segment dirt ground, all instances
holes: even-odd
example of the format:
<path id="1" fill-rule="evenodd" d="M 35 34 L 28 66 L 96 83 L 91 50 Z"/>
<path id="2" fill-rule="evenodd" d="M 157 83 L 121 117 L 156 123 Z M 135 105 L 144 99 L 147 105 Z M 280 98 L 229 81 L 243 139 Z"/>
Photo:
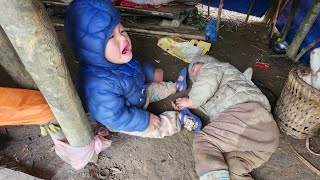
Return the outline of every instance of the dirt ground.
<path id="1" fill-rule="evenodd" d="M 22 171 L 37 177 L 45 179 L 63 179 L 67 180 L 90 179 L 163 179 L 169 180 L 174 179 L 197 179 L 192 152 L 192 143 L 194 134 L 185 130 L 172 136 L 161 139 L 145 139 L 112 132 L 108 138 L 113 142 L 110 148 L 100 154 L 97 164 L 88 164 L 84 169 L 77 171 L 56 156 L 53 143 L 50 137 L 41 137 L 39 126 L 15 126 L 13 127 L 0 127 L 0 134 L 7 134 L 10 140 L 4 145 L 5 139 L 0 139 L 0 166 Z M 235 19 L 223 14 L 222 28 L 220 30 L 220 39 L 212 44 L 211 49 L 208 53 L 223 61 L 229 62 L 242 71 L 249 67 L 254 69 L 253 80 L 267 96 L 274 109 L 277 97 L 279 97 L 289 71 L 295 65 L 285 58 L 261 58 L 262 56 L 274 54 L 268 47 L 268 43 L 265 39 L 267 28 L 261 23 L 252 22 L 245 26 L 238 22 L 243 22 L 246 16 L 239 16 Z M 305 140 L 298 140 L 281 133 L 279 147 L 267 163 L 252 172 L 253 179 L 262 180 L 297 180 L 304 179 L 313 180 L 320 179 L 320 177 L 299 160 L 295 151 L 303 157 L 319 170 L 320 166 L 320 158 L 308 152 L 305 146 Z M 165 81 L 175 80 L 180 69 L 188 64 L 167 54 L 156 45 L 159 37 L 150 37 L 132 34 L 133 52 L 142 62 L 147 62 L 165 70 Z M 77 64 L 67 46 L 62 29 L 57 29 L 57 33 L 60 40 L 71 75 L 74 81 Z M 1 67 L 0 85 L 4 87 L 18 87 Z M 169 108 L 170 98 L 150 107 L 150 111 L 159 112 Z M 318 132 L 311 140 L 311 149 L 320 152 L 320 136 Z M 255 62 L 259 59 L 270 64 L 270 69 L 255 68 Z M 186 95 L 182 93 L 176 96 Z M 155 60 L 160 61 L 158 64 Z"/>

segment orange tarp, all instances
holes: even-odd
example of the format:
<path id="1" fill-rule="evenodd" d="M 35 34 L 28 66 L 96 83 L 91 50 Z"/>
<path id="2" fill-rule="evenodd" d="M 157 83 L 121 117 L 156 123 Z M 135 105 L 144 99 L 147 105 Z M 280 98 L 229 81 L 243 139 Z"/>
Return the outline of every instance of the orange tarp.
<path id="1" fill-rule="evenodd" d="M 28 125 L 43 124 L 55 118 L 51 110 L 43 96 L 40 91 L 23 89 L 10 88 L 6 88 L 0 87 L 0 126 L 11 125 Z"/>

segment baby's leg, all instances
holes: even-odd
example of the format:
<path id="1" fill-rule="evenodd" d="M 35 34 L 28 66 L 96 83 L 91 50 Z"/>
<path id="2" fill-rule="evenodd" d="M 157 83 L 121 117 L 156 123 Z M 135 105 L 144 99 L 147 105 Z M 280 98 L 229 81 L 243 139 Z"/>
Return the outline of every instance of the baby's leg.
<path id="1" fill-rule="evenodd" d="M 223 143 L 219 143 L 219 139 L 215 136 L 214 129 L 210 128 L 211 124 L 209 124 L 200 131 L 195 137 L 193 144 L 193 149 L 195 161 L 195 166 L 196 172 L 199 176 L 201 180 L 220 179 L 224 177 L 229 177 L 228 167 L 224 159 L 223 154 L 220 146 Z"/>
<path id="2" fill-rule="evenodd" d="M 204 128 L 196 137 L 194 141 L 194 153 L 196 166 L 196 170 L 201 180 L 208 176 L 213 177 L 222 172 L 218 170 L 225 170 L 229 169 L 231 177 L 236 173 L 240 176 L 250 178 L 249 173 L 254 168 L 259 166 L 268 159 L 273 152 L 275 152 L 279 141 L 279 130 L 271 114 L 267 111 L 258 103 L 243 103 L 230 107 L 220 114 L 218 118 Z M 243 154 L 237 163 L 233 163 L 235 159 L 230 158 L 234 153 L 229 153 L 235 151 L 242 152 Z M 223 154 L 226 153 L 228 168 L 221 154 Z M 246 165 L 252 163 L 256 165 L 250 168 Z M 261 158 L 263 159 L 259 162 L 255 159 Z M 254 156 L 248 156 L 248 154 L 254 154 Z M 239 166 L 232 167 L 236 164 Z"/>
<path id="3" fill-rule="evenodd" d="M 176 87 L 176 83 L 170 82 L 163 82 L 159 83 L 153 83 L 148 86 L 147 91 L 147 97 L 149 98 L 150 102 L 150 103 L 159 101 L 166 98 L 171 95 L 175 93 L 177 88 Z"/>
<path id="4" fill-rule="evenodd" d="M 161 114 L 160 113 L 160 118 L 161 122 L 159 127 L 156 129 L 152 129 L 149 127 L 145 130 L 141 132 L 135 131 L 137 132 L 132 132 L 120 131 L 123 133 L 136 136 L 151 138 L 162 138 L 166 136 L 170 136 L 176 133 L 181 131 L 181 127 L 180 123 L 178 119 L 178 112 L 174 111 L 167 111 Z"/>
<path id="5" fill-rule="evenodd" d="M 238 151 L 234 151 L 225 154 L 225 158 L 227 162 L 231 179 L 244 180 L 253 180 L 253 179 L 249 173 L 250 172 L 254 169 L 259 167 L 260 166 L 264 163 L 268 161 L 268 160 L 272 154 L 272 152 L 256 151 L 255 152 L 249 151 L 242 152 Z"/>

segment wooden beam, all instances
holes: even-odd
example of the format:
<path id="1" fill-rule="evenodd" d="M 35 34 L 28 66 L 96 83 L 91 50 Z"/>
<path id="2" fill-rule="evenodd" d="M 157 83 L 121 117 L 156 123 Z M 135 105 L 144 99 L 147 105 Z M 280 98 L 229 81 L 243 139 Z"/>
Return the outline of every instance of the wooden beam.
<path id="1" fill-rule="evenodd" d="M 206 37 L 203 31 L 199 31 L 198 29 L 185 28 L 181 27 L 173 27 L 157 26 L 145 24 L 123 22 L 124 28 L 127 32 L 132 33 L 134 33 L 146 35 L 171 36 L 178 36 L 182 38 L 189 39 L 207 40 L 206 39 Z M 52 19 L 52 24 L 56 27 L 64 27 L 64 25 L 62 21 L 58 19 Z"/>
<path id="2" fill-rule="evenodd" d="M 0 23 L 25 67 L 46 99 L 62 129 L 70 145 L 74 147 L 82 147 L 92 142 L 93 134 L 86 115 L 84 111 L 79 97 L 74 87 L 68 70 L 65 61 L 55 30 L 51 23 L 44 6 L 42 2 L 38 0 L 16 0 L 6 1 L 2 0 L 0 7 Z"/>
<path id="3" fill-rule="evenodd" d="M 0 64 L 7 72 L 11 78 L 23 88 L 30 89 L 37 89 L 37 87 L 30 75 L 26 70 L 15 51 L 11 43 L 7 37 L 1 26 L 0 27 Z"/>
<path id="4" fill-rule="evenodd" d="M 176 36 L 187 39 L 192 39 L 205 40 L 207 39 L 203 36 L 199 36 L 190 34 L 185 34 L 172 32 L 168 32 L 155 30 L 150 30 L 135 28 L 123 28 L 128 32 L 130 32 L 143 34 L 147 35 L 149 34 L 153 35 L 170 36 Z"/>

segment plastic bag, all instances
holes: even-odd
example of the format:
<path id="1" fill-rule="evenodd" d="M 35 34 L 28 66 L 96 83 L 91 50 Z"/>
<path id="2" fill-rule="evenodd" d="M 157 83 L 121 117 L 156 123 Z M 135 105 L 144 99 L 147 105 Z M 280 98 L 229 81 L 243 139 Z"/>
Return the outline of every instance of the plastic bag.
<path id="1" fill-rule="evenodd" d="M 157 45 L 164 50 L 170 54 L 184 61 L 189 63 L 192 58 L 198 55 L 202 55 L 206 54 L 207 50 L 208 52 L 212 44 L 199 40 L 191 39 L 193 40 L 188 41 L 179 37 L 174 36 L 170 36 L 168 37 L 162 38 L 158 41 Z"/>
<path id="2" fill-rule="evenodd" d="M 205 31 L 205 33 L 207 37 L 210 42 L 215 42 L 217 39 L 216 23 L 212 18 L 210 18 L 207 24 Z"/>
<path id="3" fill-rule="evenodd" d="M 78 170 L 83 168 L 90 161 L 94 154 L 95 153 L 98 155 L 100 152 L 106 149 L 111 146 L 111 141 L 105 138 L 104 136 L 108 135 L 108 131 L 105 127 L 100 127 L 96 133 L 92 142 L 89 144 L 83 147 L 73 147 L 69 145 L 69 144 L 58 139 L 53 138 L 53 141 L 55 145 L 55 151 L 58 156 L 64 161 L 72 166 L 74 169 Z"/>

